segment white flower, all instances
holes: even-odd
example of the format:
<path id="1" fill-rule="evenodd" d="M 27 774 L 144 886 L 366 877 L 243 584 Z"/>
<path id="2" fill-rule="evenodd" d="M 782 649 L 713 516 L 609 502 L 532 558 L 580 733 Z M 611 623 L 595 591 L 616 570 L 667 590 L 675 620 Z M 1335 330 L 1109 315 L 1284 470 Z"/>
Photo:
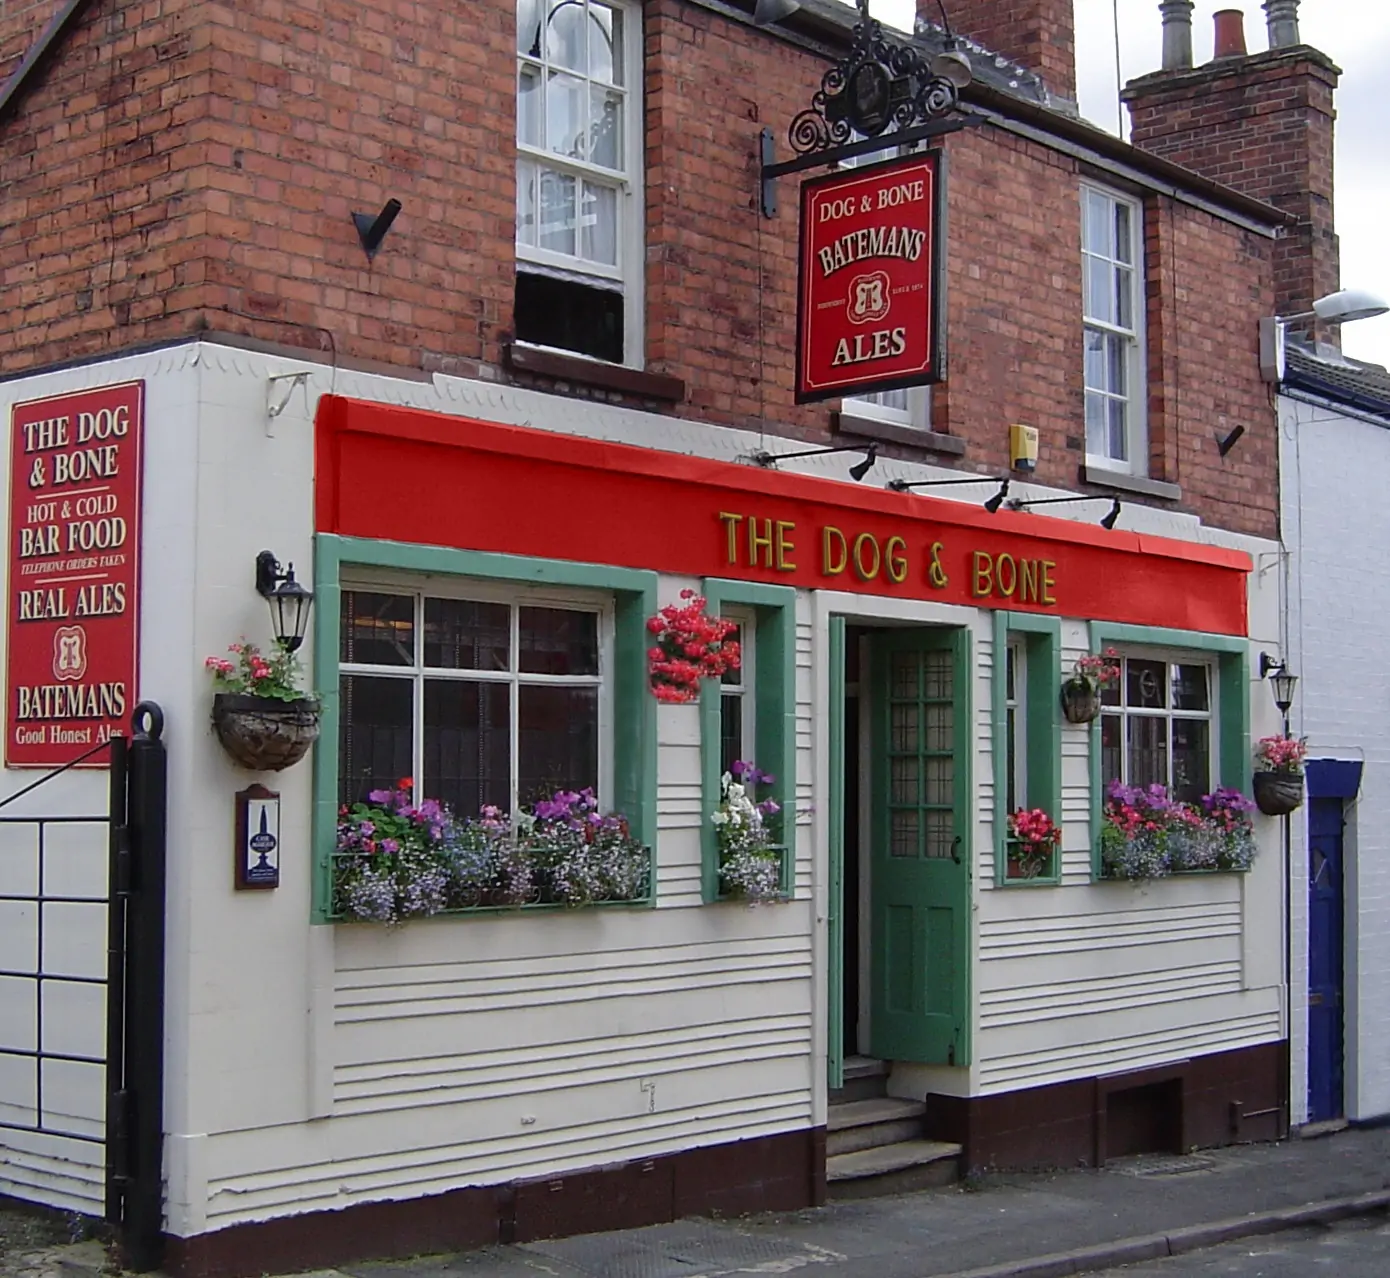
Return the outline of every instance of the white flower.
<path id="1" fill-rule="evenodd" d="M 711 814 L 711 821 L 717 825 L 723 825 L 728 822 L 729 818 L 722 810 L 717 810 Z"/>

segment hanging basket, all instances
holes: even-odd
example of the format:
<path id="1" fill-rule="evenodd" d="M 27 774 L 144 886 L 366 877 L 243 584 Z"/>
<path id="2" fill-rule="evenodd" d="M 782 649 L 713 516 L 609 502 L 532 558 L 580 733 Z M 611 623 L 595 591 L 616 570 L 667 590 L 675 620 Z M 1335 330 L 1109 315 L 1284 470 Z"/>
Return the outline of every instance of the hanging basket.
<path id="1" fill-rule="evenodd" d="M 213 699 L 212 721 L 215 732 L 224 749 L 241 766 L 254 771 L 277 771 L 287 768 L 302 759 L 318 736 L 320 708 L 317 698 L 301 698 L 293 702 L 233 693 L 217 693 Z"/>
<path id="2" fill-rule="evenodd" d="M 1275 816 L 1290 814 L 1302 805 L 1304 794 L 1304 781 L 1302 773 L 1267 771 L 1256 771 L 1253 775 L 1253 788 L 1256 805 L 1263 814 Z"/>
<path id="3" fill-rule="evenodd" d="M 1085 724 L 1094 720 L 1101 712 L 1101 700 L 1098 688 L 1085 680 L 1073 677 L 1061 685 L 1061 703 L 1065 717 L 1071 724 Z"/>

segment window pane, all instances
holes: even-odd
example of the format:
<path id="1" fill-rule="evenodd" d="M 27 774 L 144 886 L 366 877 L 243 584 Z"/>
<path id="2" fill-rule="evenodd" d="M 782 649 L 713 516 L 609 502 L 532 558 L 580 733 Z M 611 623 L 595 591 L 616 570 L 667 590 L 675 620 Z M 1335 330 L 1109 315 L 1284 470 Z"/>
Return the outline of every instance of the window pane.
<path id="1" fill-rule="evenodd" d="M 1133 301 L 1134 283 L 1134 272 L 1126 268 L 1116 268 L 1113 273 L 1114 277 L 1115 296 L 1114 321 L 1118 327 L 1132 330 L 1135 326 Z"/>
<path id="2" fill-rule="evenodd" d="M 519 622 L 519 667 L 522 672 L 555 675 L 595 675 L 599 674 L 597 615 L 593 613 L 551 608 L 521 607 Z"/>
<path id="3" fill-rule="evenodd" d="M 1207 667 L 1203 665 L 1189 665 L 1177 664 L 1172 667 L 1172 704 L 1175 709 L 1204 711 L 1210 709 L 1207 679 Z"/>
<path id="4" fill-rule="evenodd" d="M 537 212 L 536 207 L 538 170 L 535 165 L 521 160 L 518 164 L 517 181 L 517 243 L 534 246 L 536 242 L 537 228 Z"/>
<path id="5" fill-rule="evenodd" d="M 1018 796 L 1016 792 L 1017 758 L 1016 731 L 1016 710 L 1011 707 L 1006 711 L 1006 748 L 1007 752 L 1006 767 L 1006 810 L 1013 813 L 1019 805 Z"/>
<path id="6" fill-rule="evenodd" d="M 574 202 L 577 190 L 577 181 L 573 176 L 542 168 L 539 173 L 539 247 L 574 256 L 576 247 Z"/>
<path id="7" fill-rule="evenodd" d="M 621 12 L 595 2 L 589 6 L 589 73 L 593 78 L 616 84 L 623 83 L 623 29 Z"/>
<path id="8" fill-rule="evenodd" d="M 1108 263 L 1093 257 L 1083 259 L 1086 278 L 1086 318 L 1114 323 L 1114 315 L 1112 307 L 1113 288 L 1112 283 L 1112 268 Z"/>
<path id="9" fill-rule="evenodd" d="M 1085 386 L 1090 389 L 1103 390 L 1108 388 L 1106 377 L 1106 336 L 1098 330 L 1087 328 L 1084 335 L 1085 349 L 1084 356 Z"/>
<path id="10" fill-rule="evenodd" d="M 1172 721 L 1173 754 L 1172 759 L 1173 771 L 1171 793 L 1176 800 L 1195 804 L 1210 790 L 1210 775 L 1209 720 L 1190 720 L 1177 718 Z"/>
<path id="11" fill-rule="evenodd" d="M 721 773 L 730 771 L 733 763 L 742 759 L 743 725 L 743 699 L 741 694 L 724 693 L 721 698 Z"/>
<path id="12" fill-rule="evenodd" d="M 340 619 L 340 661 L 351 664 L 390 665 L 414 665 L 414 597 L 350 590 L 342 592 Z"/>
<path id="13" fill-rule="evenodd" d="M 739 669 L 726 669 L 721 677 L 721 683 L 727 686 L 742 686 L 744 678 L 742 662 Z M 741 652 L 744 652 L 744 644 L 743 625 L 737 625 L 728 637 L 728 640 L 738 644 Z"/>
<path id="14" fill-rule="evenodd" d="M 573 158 L 587 159 L 585 109 L 586 92 L 584 82 L 572 76 L 552 72 L 548 79 L 546 97 L 546 146 L 552 152 Z"/>
<path id="15" fill-rule="evenodd" d="M 1107 787 L 1113 782 L 1123 780 L 1122 765 L 1122 719 L 1117 715 L 1106 714 L 1101 716 L 1101 746 L 1102 786 Z"/>
<path id="16" fill-rule="evenodd" d="M 611 266 L 617 266 L 617 192 L 612 188 L 585 182 L 583 186 L 583 199 L 581 256 L 587 260 Z"/>
<path id="17" fill-rule="evenodd" d="M 1132 263 L 1132 212 L 1129 205 L 1118 201 L 1114 203 L 1115 215 L 1114 257 L 1121 262 Z"/>
<path id="18" fill-rule="evenodd" d="M 542 101 L 540 71 L 538 67 L 522 64 L 519 74 L 517 109 L 518 117 L 518 142 L 539 147 L 543 145 L 541 105 Z"/>
<path id="19" fill-rule="evenodd" d="M 1126 704 L 1132 707 L 1151 709 L 1165 709 L 1165 692 L 1167 671 L 1165 662 L 1130 658 L 1126 664 Z"/>
<path id="20" fill-rule="evenodd" d="M 554 63 L 565 66 L 582 73 L 587 70 L 586 7 L 582 0 L 551 0 L 548 7 L 546 47 L 549 59 Z"/>
<path id="21" fill-rule="evenodd" d="M 1121 336 L 1112 334 L 1106 337 L 1107 351 L 1105 389 L 1118 396 L 1128 396 L 1128 359 L 1130 347 L 1129 340 Z"/>
<path id="22" fill-rule="evenodd" d="M 424 665 L 437 668 L 504 671 L 510 667 L 510 611 L 507 605 L 464 600 L 426 598 L 425 603 Z"/>
<path id="23" fill-rule="evenodd" d="M 519 689 L 519 801 L 526 805 L 562 789 L 598 788 L 598 690 L 594 688 L 571 688 L 552 686 L 524 686 Z"/>
<path id="24" fill-rule="evenodd" d="M 540 32 L 542 16 L 540 0 L 518 0 L 517 37 L 518 52 L 531 57 L 539 57 L 541 52 L 540 43 Z"/>
<path id="25" fill-rule="evenodd" d="M 1015 684 L 1016 670 L 1016 649 L 1009 645 L 1005 650 L 1006 695 L 1006 701 L 1012 703 L 1016 698 L 1016 688 Z"/>
<path id="26" fill-rule="evenodd" d="M 460 680 L 426 680 L 424 690 L 424 735 L 423 794 L 446 802 L 460 817 L 474 816 L 485 803 L 506 810 L 510 807 L 509 688 L 506 683 L 477 683 Z"/>
<path id="27" fill-rule="evenodd" d="M 623 169 L 621 131 L 623 98 L 621 94 L 595 86 L 591 86 L 591 102 L 589 155 L 593 163 L 615 170 Z"/>
<path id="28" fill-rule="evenodd" d="M 1169 780 L 1167 765 L 1167 737 L 1168 719 L 1160 716 L 1136 716 L 1128 718 L 1129 748 L 1129 771 L 1128 784 L 1136 786 L 1147 786 L 1153 784 L 1167 785 Z"/>
<path id="29" fill-rule="evenodd" d="M 1086 188 L 1083 192 L 1084 211 L 1083 222 L 1083 246 L 1091 252 L 1110 256 L 1111 250 L 1110 236 L 1109 201 L 1099 193 Z"/>
<path id="30" fill-rule="evenodd" d="M 1115 460 L 1128 461 L 1128 406 L 1125 400 L 1111 398 L 1105 401 L 1108 415 L 1109 437 L 1108 456 Z"/>
<path id="31" fill-rule="evenodd" d="M 371 790 L 393 788 L 399 779 L 413 776 L 413 683 L 412 679 L 346 675 L 340 679 L 339 746 L 339 798 L 342 803 L 364 801 Z"/>
<path id="32" fill-rule="evenodd" d="M 1085 395 L 1086 421 L 1086 442 L 1087 452 L 1096 456 L 1109 457 L 1110 453 L 1108 418 L 1108 398 L 1102 394 L 1094 391 L 1087 391 Z"/>
<path id="33" fill-rule="evenodd" d="M 579 352 L 610 362 L 621 362 L 624 354 L 623 297 L 621 292 L 518 270 L 514 319 L 517 339 Z"/>

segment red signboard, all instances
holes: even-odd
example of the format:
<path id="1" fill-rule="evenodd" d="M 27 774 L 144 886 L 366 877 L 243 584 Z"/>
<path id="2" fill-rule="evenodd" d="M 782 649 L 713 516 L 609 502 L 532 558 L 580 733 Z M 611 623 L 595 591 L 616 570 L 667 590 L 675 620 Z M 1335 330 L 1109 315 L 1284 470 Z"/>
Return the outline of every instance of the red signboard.
<path id="1" fill-rule="evenodd" d="M 324 396 L 316 417 L 316 530 L 355 537 L 779 584 L 1244 636 L 1248 554 L 1219 546 L 1157 537 L 1029 512 L 987 512 L 978 505 L 536 430 Z"/>
<path id="2" fill-rule="evenodd" d="M 943 158 L 938 151 L 810 180 L 802 185 L 800 236 L 796 399 L 803 402 L 929 383 L 939 380 L 939 275 L 942 259 Z"/>
<path id="3" fill-rule="evenodd" d="M 138 603 L 144 383 L 132 382 L 15 405 L 12 412 L 6 765 L 55 767 L 123 730 L 135 700 L 138 651 Z"/>

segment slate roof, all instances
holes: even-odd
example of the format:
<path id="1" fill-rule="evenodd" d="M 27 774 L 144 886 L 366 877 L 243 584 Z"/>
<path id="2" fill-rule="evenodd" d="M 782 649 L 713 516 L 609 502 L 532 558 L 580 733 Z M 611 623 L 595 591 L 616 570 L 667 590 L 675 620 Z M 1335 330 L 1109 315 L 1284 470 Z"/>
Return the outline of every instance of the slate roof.
<path id="1" fill-rule="evenodd" d="M 1286 348 L 1284 386 L 1314 393 L 1333 402 L 1390 420 L 1390 372 L 1380 366 L 1349 358 L 1329 350 L 1319 351 L 1291 342 Z"/>

